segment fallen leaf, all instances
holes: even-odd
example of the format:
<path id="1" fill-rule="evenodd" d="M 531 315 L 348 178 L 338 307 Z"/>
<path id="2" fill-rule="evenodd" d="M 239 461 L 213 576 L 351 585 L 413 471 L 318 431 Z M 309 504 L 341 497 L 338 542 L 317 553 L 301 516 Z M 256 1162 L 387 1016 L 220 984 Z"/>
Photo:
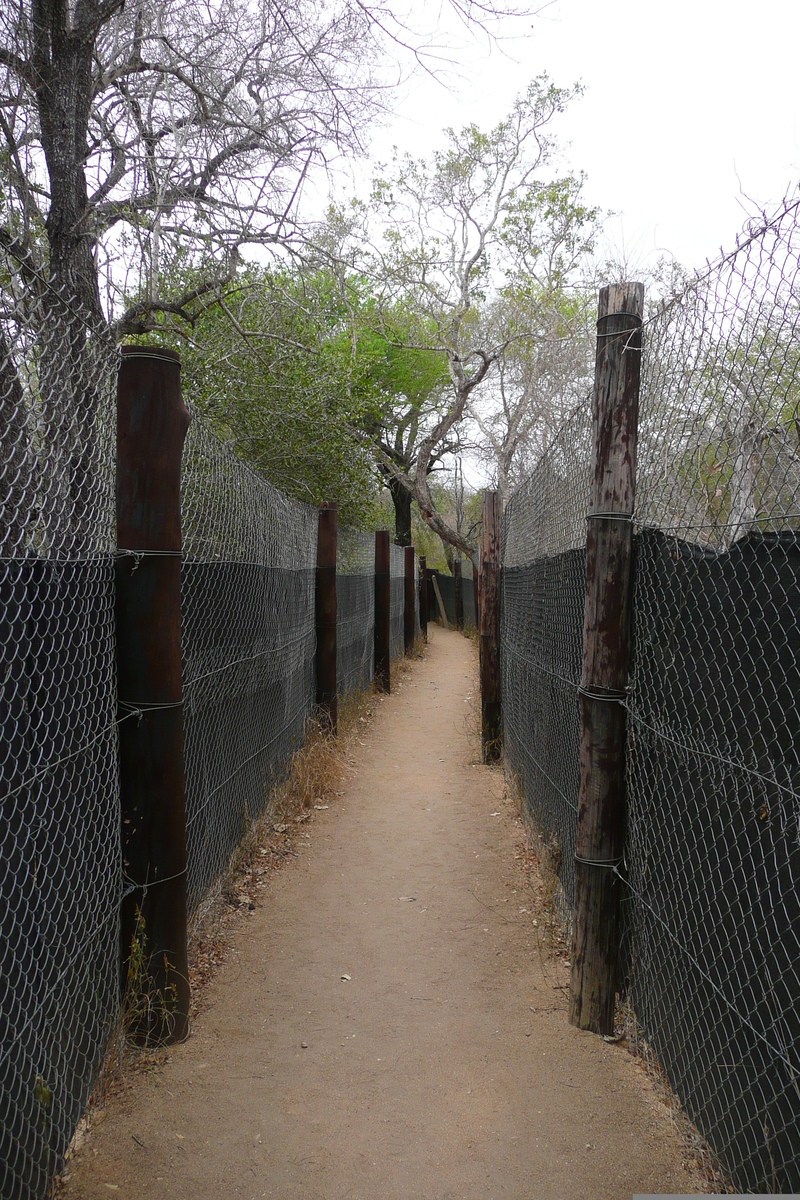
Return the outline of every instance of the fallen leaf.
<path id="1" fill-rule="evenodd" d="M 341 978 L 342 981 L 350 981 L 352 977 L 348 974 L 342 974 L 340 978 Z"/>

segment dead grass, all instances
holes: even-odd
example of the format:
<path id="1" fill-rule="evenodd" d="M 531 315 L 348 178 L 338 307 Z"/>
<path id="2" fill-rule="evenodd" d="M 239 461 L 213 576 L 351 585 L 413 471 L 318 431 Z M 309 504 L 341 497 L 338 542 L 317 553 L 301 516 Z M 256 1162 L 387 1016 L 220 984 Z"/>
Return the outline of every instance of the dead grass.
<path id="1" fill-rule="evenodd" d="M 515 815 L 525 833 L 525 839 L 517 848 L 516 856 L 526 871 L 530 885 L 536 896 L 540 935 L 544 948 L 555 955 L 564 956 L 569 945 L 571 923 L 566 910 L 563 890 L 558 874 L 561 861 L 561 850 L 556 835 L 545 838 L 535 826 L 525 808 L 522 790 L 518 779 L 506 764 L 505 774 L 506 792 Z"/>

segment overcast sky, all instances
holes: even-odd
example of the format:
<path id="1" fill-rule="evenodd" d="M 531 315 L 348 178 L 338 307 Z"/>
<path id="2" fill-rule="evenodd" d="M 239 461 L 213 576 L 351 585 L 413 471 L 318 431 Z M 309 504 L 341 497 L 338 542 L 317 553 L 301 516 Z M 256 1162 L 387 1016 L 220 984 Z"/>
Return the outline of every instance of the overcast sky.
<path id="1" fill-rule="evenodd" d="M 656 5 L 650 0 L 555 0 L 527 25 L 531 36 L 488 51 L 486 42 L 458 47 L 464 81 L 457 95 L 422 77 L 411 84 L 390 128 L 375 138 L 374 152 L 387 156 L 393 143 L 419 154 L 439 144 L 441 127 L 474 121 L 487 128 L 505 115 L 514 97 L 532 77 L 545 70 L 560 87 L 582 80 L 587 91 L 556 124 L 569 168 L 588 173 L 587 199 L 617 214 L 606 223 L 607 235 L 617 256 L 624 253 L 633 267 L 667 251 L 689 268 L 731 246 L 753 204 L 771 207 L 800 181 L 800 89 L 797 84 L 800 49 L 800 5 L 794 0 L 674 0 Z M 437 17 L 439 8 L 428 0 L 415 0 L 426 17 Z"/>

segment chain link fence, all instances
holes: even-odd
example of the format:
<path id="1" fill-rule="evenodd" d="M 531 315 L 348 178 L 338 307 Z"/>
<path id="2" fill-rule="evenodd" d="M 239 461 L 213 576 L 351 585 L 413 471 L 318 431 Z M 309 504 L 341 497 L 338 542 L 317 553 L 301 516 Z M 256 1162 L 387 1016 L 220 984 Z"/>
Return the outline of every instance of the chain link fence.
<path id="1" fill-rule="evenodd" d="M 640 419 L 634 578 L 634 658 L 628 696 L 627 790 L 628 822 L 624 865 L 624 932 L 619 979 L 626 1032 L 649 1061 L 663 1070 L 681 1106 L 722 1164 L 716 1186 L 775 1193 L 800 1191 L 800 457 L 799 206 L 791 205 L 645 321 Z M 579 736 L 576 690 L 581 668 L 585 530 L 591 450 L 588 405 L 567 422 L 504 514 L 503 685 L 507 761 L 521 779 L 527 810 L 553 848 L 567 914 L 571 906 Z"/>
<path id="2" fill-rule="evenodd" d="M 192 911 L 225 868 L 251 823 L 266 809 L 272 787 L 286 772 L 293 752 L 302 744 L 305 723 L 313 708 L 315 689 L 315 583 L 318 511 L 285 498 L 243 462 L 193 414 L 184 449 L 181 477 L 183 551 L 181 593 L 186 803 L 189 907 Z"/>
<path id="3" fill-rule="evenodd" d="M 405 574 L 405 549 L 390 542 L 390 658 L 403 654 L 404 650 Z"/>
<path id="4" fill-rule="evenodd" d="M 375 590 L 375 535 L 339 526 L 337 541 L 337 686 L 340 696 L 368 687 L 374 676 Z"/>
<path id="5" fill-rule="evenodd" d="M 573 900 L 580 730 L 577 690 L 581 678 L 585 580 L 585 550 L 592 442 L 590 398 L 567 419 L 524 484 L 511 496 L 503 516 L 502 545 L 501 655 L 504 743 L 506 759 L 522 789 L 526 811 L 533 820 L 559 880 L 556 903 L 563 920 L 570 922 Z"/>
<path id="6" fill-rule="evenodd" d="M 0 489 L 0 625 L 2 746 L 0 828 L 0 1194 L 8 1200 L 43 1195 L 81 1115 L 118 1012 L 118 914 L 122 891 L 119 827 L 114 616 L 116 350 L 102 327 L 37 273 L 33 264 L 0 251 Z"/>
<path id="7" fill-rule="evenodd" d="M 635 657 L 628 703 L 628 841 L 624 871 L 628 899 L 626 945 L 631 1001 L 638 1029 L 660 1062 L 685 1109 L 741 1190 L 800 1191 L 800 351 L 800 225 L 795 204 L 648 321 L 645 330 L 640 416 L 635 585 Z"/>
<path id="8" fill-rule="evenodd" d="M 120 845 L 118 728 L 121 721 L 139 719 L 134 711 L 118 716 L 115 629 L 116 500 L 115 489 L 117 350 L 105 327 L 55 291 L 37 265 L 0 249 L 0 625 L 2 750 L 0 760 L 0 1188 L 4 1200 L 41 1200 L 60 1166 L 120 1018 L 120 906 L 126 892 Z M 183 547 L 181 569 L 182 658 L 189 909 L 195 913 L 226 869 L 244 833 L 269 804 L 270 793 L 300 746 L 315 697 L 315 593 L 318 511 L 285 498 L 247 466 L 193 413 L 183 452 L 181 484 Z M 374 535 L 341 529 L 338 544 L 338 680 L 341 693 L 368 686 L 374 674 Z M 392 652 L 403 651 L 404 552 L 392 547 Z"/>

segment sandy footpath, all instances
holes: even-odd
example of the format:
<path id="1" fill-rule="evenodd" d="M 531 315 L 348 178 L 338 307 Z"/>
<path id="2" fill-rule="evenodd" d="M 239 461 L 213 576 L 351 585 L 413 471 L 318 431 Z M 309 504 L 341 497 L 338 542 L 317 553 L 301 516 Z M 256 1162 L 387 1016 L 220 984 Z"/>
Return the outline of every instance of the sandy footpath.
<path id="1" fill-rule="evenodd" d="M 305 825 L 300 854 L 269 879 L 262 906 L 241 923 L 235 952 L 210 987 L 209 1000 L 186 1044 L 174 1049 L 165 1068 L 141 1077 L 113 1104 L 72 1162 L 63 1195 L 91 1200 L 223 1200 L 228 1197 L 292 1200 L 567 1200 L 700 1191 L 699 1178 L 687 1172 L 671 1118 L 626 1050 L 570 1028 L 566 1018 L 566 965 L 546 957 L 539 944 L 535 894 L 514 854 L 522 838 L 498 770 L 481 767 L 474 727 L 475 649 L 461 636 L 434 628 L 427 653 L 382 704 L 354 752 L 345 794 Z"/>

